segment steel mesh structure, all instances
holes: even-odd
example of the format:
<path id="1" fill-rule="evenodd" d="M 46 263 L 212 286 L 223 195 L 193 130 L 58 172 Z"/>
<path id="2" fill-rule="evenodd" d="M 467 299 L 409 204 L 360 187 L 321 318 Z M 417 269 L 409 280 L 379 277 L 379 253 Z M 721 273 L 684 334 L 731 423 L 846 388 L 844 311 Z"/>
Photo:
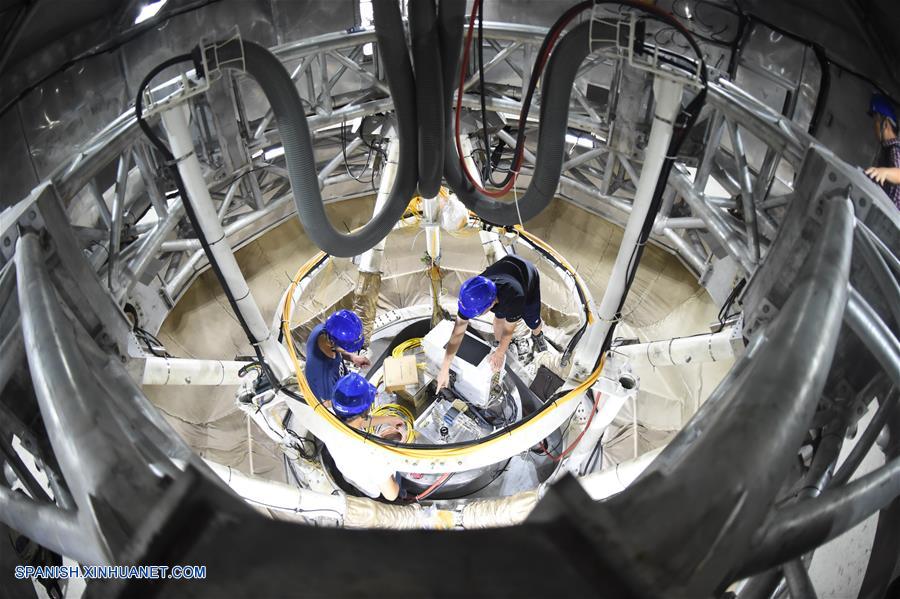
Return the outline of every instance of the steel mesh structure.
<path id="1" fill-rule="evenodd" d="M 793 100 L 779 113 L 730 80 L 726 69 L 711 72 L 705 109 L 671 173 L 651 241 L 676 254 L 722 304 L 721 279 L 731 272 L 748 281 L 739 299 L 748 350 L 699 411 L 635 483 L 609 500 L 594 503 L 571 476 L 552 486 L 525 522 L 515 527 L 455 532 L 328 529 L 269 521 L 244 504 L 172 431 L 134 382 L 146 355 L 128 317 L 154 331 L 208 261 L 162 168 L 165 159 L 141 137 L 131 110 L 112 122 L 19 202 L 0 213 L 0 390 L 0 442 L 5 462 L 31 498 L 0 484 L 0 521 L 48 548 L 85 563 L 205 563 L 211 579 L 173 584 L 170 591 L 195 596 L 280 593 L 299 580 L 305 594 L 458 594 L 513 595 L 706 596 L 720 594 L 734 581 L 751 577 L 738 596 L 767 596 L 784 575 L 793 594 L 807 581 L 801 558 L 875 512 L 882 513 L 862 591 L 876 597 L 892 579 L 900 538 L 894 533 L 900 489 L 895 386 L 900 385 L 900 233 L 900 216 L 877 185 L 814 139 L 794 111 L 804 78 L 792 83 Z M 273 48 L 298 88 L 313 136 L 318 182 L 329 203 L 373 193 L 382 153 L 378 138 L 391 128 L 393 106 L 374 31 L 329 34 Z M 233 251 L 295 214 L 291 188 L 272 114 L 245 76 L 228 73 L 191 101 L 192 136 L 227 244 Z M 598 51 L 579 68 L 566 133 L 590 144 L 570 143 L 563 162 L 557 195 L 620 225 L 628 220 L 643 163 L 642 149 L 627 154 L 623 146 L 620 116 L 646 92 L 646 82 L 628 83 L 625 60 Z M 480 93 L 504 143 L 515 141 L 502 125 L 518 113 L 544 29 L 486 22 L 484 32 L 486 85 L 474 69 L 464 81 L 462 103 L 467 112 L 481 109 Z M 881 408 L 859 444 L 871 446 L 883 426 L 889 432 L 885 466 L 849 483 L 853 459 L 834 472 L 840 440 L 875 396 Z M 87 589 L 95 596 L 169 593 L 169 589 L 136 581 L 93 581 Z M 54 492 L 51 500 L 11 444 L 14 435 L 35 458 Z M 386 572 L 379 559 L 387 547 L 403 551 L 405 573 Z M 352 568 L 325 557 L 351 545 L 359 560 Z M 529 181 L 538 148 L 527 146 L 521 182 Z M 474 117 L 463 126 L 478 151 L 478 126 Z M 178 85 L 174 80 L 154 92 L 163 96 Z M 370 167 L 371 181 L 353 174 Z M 802 446 L 811 451 L 806 461 L 797 459 Z M 490 564 L 490 576 L 471 564 Z"/>

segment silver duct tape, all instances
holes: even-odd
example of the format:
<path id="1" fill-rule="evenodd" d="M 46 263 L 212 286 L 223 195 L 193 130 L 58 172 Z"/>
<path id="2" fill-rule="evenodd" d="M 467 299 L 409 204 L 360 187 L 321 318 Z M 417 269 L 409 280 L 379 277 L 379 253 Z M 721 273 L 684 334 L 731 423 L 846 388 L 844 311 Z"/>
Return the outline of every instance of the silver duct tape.
<path id="1" fill-rule="evenodd" d="M 497 527 L 517 525 L 525 519 L 535 506 L 539 497 L 538 492 L 534 490 L 521 493 L 504 498 L 473 501 L 465 505 L 462 511 L 462 526 L 467 529 Z"/>
<path id="2" fill-rule="evenodd" d="M 442 529 L 453 528 L 455 521 L 455 513 L 447 510 L 442 510 L 432 507 L 424 508 L 419 505 L 394 505 L 384 504 L 370 499 L 346 496 L 346 513 L 344 519 L 344 526 L 348 528 L 379 528 L 402 529 Z"/>
<path id="3" fill-rule="evenodd" d="M 360 316 L 363 323 L 364 333 L 367 340 L 371 338 L 373 328 L 378 306 L 378 298 L 380 293 L 382 278 L 381 273 L 360 272 L 358 275 L 357 285 L 353 295 L 353 304 L 352 308 L 355 313 Z"/>

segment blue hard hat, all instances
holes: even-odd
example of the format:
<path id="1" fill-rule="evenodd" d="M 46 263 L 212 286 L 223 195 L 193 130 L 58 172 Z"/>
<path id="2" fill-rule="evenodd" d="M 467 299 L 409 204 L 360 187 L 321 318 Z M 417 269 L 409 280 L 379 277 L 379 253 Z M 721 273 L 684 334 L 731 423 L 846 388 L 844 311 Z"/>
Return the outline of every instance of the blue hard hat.
<path id="1" fill-rule="evenodd" d="M 896 113 L 890 100 L 884 95 L 879 93 L 875 93 L 871 97 L 868 114 L 871 116 L 877 113 L 888 119 L 894 127 L 897 127 L 898 122 Z"/>
<path id="2" fill-rule="evenodd" d="M 337 346 L 349 352 L 357 352 L 362 348 L 364 341 L 363 324 L 359 317 L 352 311 L 344 309 L 331 314 L 327 319 L 325 323 L 325 329 L 327 333 L 334 341 Z"/>
<path id="3" fill-rule="evenodd" d="M 335 386 L 332 400 L 332 404 L 335 414 L 344 419 L 364 413 L 373 403 L 376 393 L 376 388 L 358 373 L 350 373 L 340 378 Z"/>
<path id="4" fill-rule="evenodd" d="M 485 312 L 493 303 L 497 297 L 497 291 L 495 283 L 486 277 L 479 275 L 466 280 L 461 287 L 458 302 L 458 313 L 462 318 L 469 319 L 473 318 Z"/>

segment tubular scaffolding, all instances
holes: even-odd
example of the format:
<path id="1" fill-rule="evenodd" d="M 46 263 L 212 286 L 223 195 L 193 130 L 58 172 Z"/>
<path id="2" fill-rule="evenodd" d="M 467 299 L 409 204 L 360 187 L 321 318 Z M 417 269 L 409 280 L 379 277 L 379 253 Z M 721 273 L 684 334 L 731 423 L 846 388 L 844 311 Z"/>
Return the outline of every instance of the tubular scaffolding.
<path id="1" fill-rule="evenodd" d="M 402 596 L 443 580 L 447 594 L 464 592 L 471 575 L 446 577 L 482 559 L 501 571 L 527 558 L 543 568 L 517 569 L 513 580 L 485 580 L 480 593 L 595 593 L 598 588 L 621 596 L 711 595 L 750 575 L 747 591 L 771 582 L 770 568 L 782 567 L 792 589 L 805 586 L 797 559 L 881 509 L 880 535 L 893 523 L 887 507 L 900 493 L 897 459 L 850 483 L 847 470 L 819 495 L 785 503 L 785 490 L 805 476 L 792 470 L 808 431 L 835 417 L 847 428 L 852 417 L 845 389 L 858 391 L 878 375 L 900 388 L 900 343 L 898 339 L 900 216 L 873 181 L 823 147 L 797 123 L 766 106 L 715 72 L 710 74 L 700 150 L 677 157 L 650 241 L 677 255 L 704 281 L 726 260 L 749 280 L 742 294 L 744 354 L 683 430 L 653 461 L 628 467 L 627 484 L 590 479 L 591 496 L 569 475 L 538 495 L 517 498 L 516 526 L 445 535 L 432 531 L 326 529 L 265 519 L 228 489 L 231 471 L 215 464 L 212 470 L 184 444 L 143 394 L 138 383 L 170 383 L 170 372 L 203 372 L 202 384 L 239 380 L 240 362 L 188 364 L 141 351 L 125 307 L 150 297 L 163 299 L 145 326 L 154 329 L 208 263 L 199 239 L 186 222 L 184 201 L 204 203 L 203 227 L 227 256 L 295 213 L 287 169 L 273 157 L 283 142 L 270 113 L 242 125 L 245 164 L 228 167 L 193 145 L 187 111 L 162 114 L 171 135 L 181 139 L 178 168 L 190 175 L 188 198 L 166 198 L 163 179 L 150 167 L 163 161 L 139 139 L 138 125 L 130 110 L 114 121 L 21 201 L 0 214 L 0 336 L 0 390 L 27 366 L 44 429 L 30 430 L 14 415 L 0 414 L 1 439 L 36 437 L 33 454 L 49 479 L 53 497 L 43 497 L 15 460 L 6 458 L 31 497 L 0 483 L 0 521 L 48 548 L 85 563 L 204 563 L 215 580 L 183 583 L 177 591 L 278 593 L 285 571 L 307 582 L 309 594 L 349 588 L 345 570 L 323 556 L 352 543 L 357 578 L 384 581 L 384 547 L 401 547 L 410 569 L 390 587 Z M 346 134 L 350 120 L 393 114 L 390 82 L 364 50 L 386 42 L 371 31 L 334 33 L 277 47 L 273 54 L 292 67 L 320 159 L 315 167 L 325 203 L 369 194 L 368 182 L 356 180 L 351 169 L 383 159 L 393 171 L 399 150 L 392 142 L 385 152 L 371 137 L 337 145 L 335 133 Z M 622 68 L 626 58 L 602 49 L 588 57 L 575 76 L 576 96 L 565 125 L 590 139 L 590 149 L 572 144 L 562 161 L 559 196 L 625 227 L 633 245 L 657 177 L 613 144 L 611 125 L 579 91 L 594 67 Z M 483 70 L 506 68 L 509 82 L 490 88 L 474 71 L 464 83 L 461 107 L 479 111 L 484 92 L 486 109 L 495 115 L 519 115 L 531 65 L 515 58 L 536 56 L 545 29 L 486 22 L 483 43 L 495 53 Z M 619 280 L 596 316 L 608 327 L 581 340 L 587 353 L 573 352 L 574 378 L 585 384 L 626 285 Z M 335 510 L 337 521 L 366 505 L 280 489 L 288 512 Z M 267 327 L 236 264 L 227 273 L 251 315 L 255 340 L 279 354 L 278 331 Z M 663 159 L 677 109 L 668 110 L 647 152 Z M 877 421 L 896 437 L 896 391 Z M 524 151 L 520 181 L 529 182 L 540 157 Z M 668 80 L 657 91 L 671 95 L 669 109 L 680 106 L 681 86 Z M 95 582 L 111 594 L 137 589 L 139 582 Z M 874 575 L 892 546 L 882 539 L 870 563 Z M 734 332 L 716 333 L 717 352 L 728 355 Z M 111 167 L 117 175 L 109 190 L 97 189 L 98 175 Z M 730 197 L 713 197 L 706 186 L 710 178 L 721 180 Z M 179 84 L 176 79 L 151 90 L 156 100 L 168 97 Z M 464 125 L 461 147 L 470 154 L 478 132 Z M 365 254 L 366 269 L 380 272 L 380 247 Z M 129 222 L 142 201 L 157 219 Z M 237 94 L 232 117 L 245 120 L 245 98 Z M 267 488 L 245 478 L 234 479 L 261 497 Z M 682 341 L 677 350 L 693 356 L 703 351 Z M 75 216 L 86 211 L 95 217 L 89 226 Z M 252 581 L 240 579 L 248 567 L 257 572 Z M 195 122 L 194 134 L 215 145 Z M 747 161 L 750 146 L 764 160 Z M 670 345 L 667 363 L 679 363 Z M 878 431 L 865 433 L 870 446 Z M 629 264 L 630 247 L 619 259 Z M 147 122 L 157 127 L 158 111 Z"/>

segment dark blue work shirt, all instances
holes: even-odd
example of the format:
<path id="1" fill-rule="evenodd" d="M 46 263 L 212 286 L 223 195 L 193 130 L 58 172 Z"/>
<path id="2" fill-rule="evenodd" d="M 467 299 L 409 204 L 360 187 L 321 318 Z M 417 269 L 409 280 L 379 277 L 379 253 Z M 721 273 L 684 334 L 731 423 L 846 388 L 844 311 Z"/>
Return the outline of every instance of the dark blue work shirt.
<path id="1" fill-rule="evenodd" d="M 323 402 L 333 399 L 334 388 L 337 382 L 343 375 L 347 374 L 348 370 L 341 355 L 337 352 L 334 358 L 330 358 L 322 352 L 318 345 L 319 336 L 325 333 L 325 325 L 322 323 L 313 328 L 307 342 L 305 373 L 309 386 L 318 399 Z"/>
<path id="2" fill-rule="evenodd" d="M 505 256 L 484 270 L 481 275 L 493 281 L 496 285 L 498 302 L 491 310 L 496 317 L 505 319 L 510 322 L 515 322 L 522 318 L 527 306 L 535 303 L 540 304 L 540 296 L 539 275 L 535 266 L 528 261 L 517 256 Z"/>

